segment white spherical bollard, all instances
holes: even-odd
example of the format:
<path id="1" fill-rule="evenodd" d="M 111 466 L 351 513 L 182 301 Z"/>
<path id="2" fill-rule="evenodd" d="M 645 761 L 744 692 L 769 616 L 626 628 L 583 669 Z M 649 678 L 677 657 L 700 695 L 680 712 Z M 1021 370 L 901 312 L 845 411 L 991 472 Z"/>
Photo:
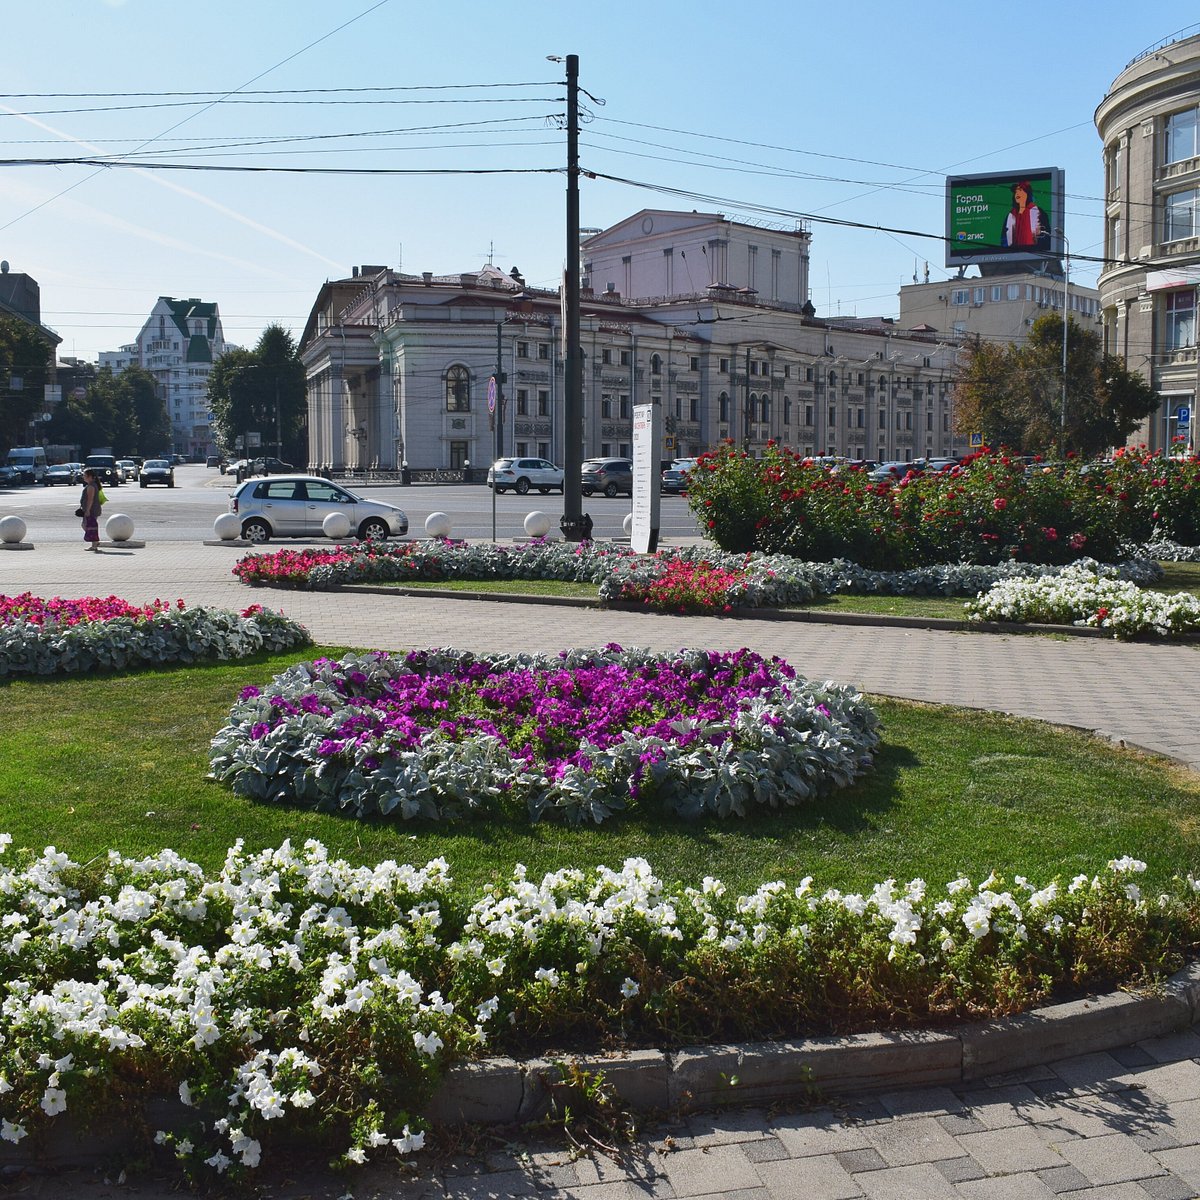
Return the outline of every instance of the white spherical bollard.
<path id="1" fill-rule="evenodd" d="M 26 522 L 18 516 L 12 515 L 0 519 L 0 541 L 9 544 L 17 544 L 23 541 L 27 530 Z"/>
<path id="2" fill-rule="evenodd" d="M 322 529 L 325 535 L 334 540 L 346 538 L 350 533 L 351 526 L 349 517 L 343 512 L 334 511 L 327 514 L 322 522 Z"/>
<path id="3" fill-rule="evenodd" d="M 532 511 L 524 519 L 523 525 L 527 535 L 533 538 L 541 538 L 546 536 L 551 529 L 552 521 L 549 515 L 540 511 Z"/>
<path id="4" fill-rule="evenodd" d="M 439 538 L 448 538 L 452 530 L 452 522 L 448 514 L 441 512 L 435 512 L 428 515 L 424 523 L 425 531 L 430 537 Z"/>
<path id="5" fill-rule="evenodd" d="M 235 513 L 226 512 L 221 514 L 215 519 L 213 527 L 215 535 L 222 541 L 229 541 L 236 540 L 240 535 L 241 527 L 240 520 Z"/>
<path id="6" fill-rule="evenodd" d="M 626 536 L 631 536 L 633 525 L 633 516 L 632 512 L 625 516 L 623 523 L 623 531 Z"/>
<path id="7" fill-rule="evenodd" d="M 134 523 L 131 517 L 125 514 L 115 513 L 107 518 L 104 526 L 106 535 L 110 541 L 115 543 L 126 542 L 132 537 L 134 530 Z"/>

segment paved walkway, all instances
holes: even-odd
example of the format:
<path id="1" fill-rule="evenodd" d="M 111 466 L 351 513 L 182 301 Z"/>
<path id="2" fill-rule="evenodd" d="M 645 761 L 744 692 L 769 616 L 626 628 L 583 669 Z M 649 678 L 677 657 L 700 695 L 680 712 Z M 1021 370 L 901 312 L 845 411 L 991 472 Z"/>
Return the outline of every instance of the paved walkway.
<path id="1" fill-rule="evenodd" d="M 646 1132 L 638 1144 L 616 1157 L 598 1151 L 575 1158 L 558 1144 L 509 1146 L 485 1136 L 471 1157 L 424 1161 L 416 1178 L 404 1178 L 393 1168 L 370 1168 L 352 1180 L 325 1177 L 272 1183 L 272 1199 L 346 1196 L 383 1198 L 553 1196 L 614 1200 L 636 1197 L 730 1197 L 736 1200 L 939 1200 L 1021 1200 L 1062 1196 L 1109 1200 L 1177 1200 L 1200 1196 L 1200 1035 L 1193 1031 L 1108 1053 L 1084 1055 L 963 1087 L 881 1093 L 807 1111 L 741 1111 L 693 1116 Z M 803 674 L 853 683 L 870 692 L 991 709 L 1077 726 L 1176 758 L 1200 771 L 1200 648 L 1074 639 L 802 624 L 763 619 L 687 618 L 484 601 L 248 590 L 228 574 L 241 551 L 231 547 L 158 543 L 94 556 L 73 545 L 0 553 L 0 593 L 28 590 L 45 595 L 117 594 L 142 603 L 157 596 L 234 607 L 260 601 L 302 620 L 319 642 L 394 649 L 449 644 L 465 648 L 544 651 L 612 641 L 661 649 L 698 645 L 721 649 L 743 646 L 787 657 Z M 75 1172 L 13 1180 L 5 1190 L 49 1200 L 92 1195 L 166 1196 L 150 1181 L 112 1187 L 98 1174 Z"/>

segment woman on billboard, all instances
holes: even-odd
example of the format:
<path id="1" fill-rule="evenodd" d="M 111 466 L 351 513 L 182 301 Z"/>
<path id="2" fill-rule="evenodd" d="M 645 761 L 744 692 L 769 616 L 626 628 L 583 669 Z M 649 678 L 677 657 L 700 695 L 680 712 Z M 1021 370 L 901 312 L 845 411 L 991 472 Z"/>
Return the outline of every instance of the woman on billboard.
<path id="1" fill-rule="evenodd" d="M 1048 244 L 1050 234 L 1045 215 L 1034 202 L 1031 184 L 1027 181 L 1018 181 L 1012 185 L 1012 207 L 1005 220 L 1001 241 L 1001 245 L 1006 248 L 1024 248 L 1035 249 Z"/>

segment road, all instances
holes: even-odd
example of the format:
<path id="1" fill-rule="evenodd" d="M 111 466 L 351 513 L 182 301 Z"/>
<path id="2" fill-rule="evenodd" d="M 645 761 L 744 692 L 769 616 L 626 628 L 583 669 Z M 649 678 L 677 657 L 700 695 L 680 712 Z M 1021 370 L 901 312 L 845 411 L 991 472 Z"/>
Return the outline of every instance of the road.
<path id="1" fill-rule="evenodd" d="M 120 511 L 134 519 L 134 539 L 199 541 L 213 537 L 213 520 L 228 509 L 229 496 L 237 486 L 234 478 L 195 463 L 176 467 L 176 488 L 168 489 L 156 486 L 143 489 L 132 483 L 106 489 L 109 498 L 104 517 Z M 364 497 L 396 505 L 408 513 L 411 536 L 423 536 L 425 519 L 433 512 L 445 512 L 452 520 L 452 536 L 476 540 L 493 537 L 492 493 L 486 487 L 449 484 L 419 484 L 408 486 L 371 486 L 358 489 Z M 80 526 L 73 514 L 79 495 L 78 487 L 28 487 L 0 489 L 0 516 L 17 515 L 26 521 L 29 540 L 46 543 L 79 540 Z M 563 498 L 560 494 L 518 496 L 507 493 L 495 498 L 495 536 L 501 540 L 522 536 L 525 516 L 532 511 L 547 512 L 556 531 L 563 512 Z M 620 536 L 625 515 L 631 510 L 631 498 L 594 496 L 584 501 L 584 509 L 592 518 L 596 537 Z M 660 533 L 665 538 L 697 536 L 697 526 L 684 498 L 667 494 L 662 497 Z"/>

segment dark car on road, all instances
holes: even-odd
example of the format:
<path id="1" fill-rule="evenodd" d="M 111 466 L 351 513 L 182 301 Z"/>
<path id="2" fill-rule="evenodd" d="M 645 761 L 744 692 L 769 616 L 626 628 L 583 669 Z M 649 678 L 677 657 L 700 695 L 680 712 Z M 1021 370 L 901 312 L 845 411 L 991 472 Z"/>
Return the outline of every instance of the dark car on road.
<path id="1" fill-rule="evenodd" d="M 146 459 L 142 465 L 139 478 L 139 487 L 144 488 L 152 484 L 158 484 L 174 488 L 174 469 L 172 463 L 166 459 Z"/>
<path id="2" fill-rule="evenodd" d="M 84 468 L 92 470 L 98 482 L 102 485 L 120 486 L 123 479 L 123 470 L 117 465 L 117 461 L 112 454 L 92 454 L 85 459 Z"/>
<path id="3" fill-rule="evenodd" d="M 582 465 L 581 478 L 581 488 L 583 495 L 589 497 L 599 491 L 609 498 L 614 497 L 623 492 L 632 496 L 633 488 L 633 465 L 631 460 L 620 458 L 599 458 L 586 460 Z"/>

